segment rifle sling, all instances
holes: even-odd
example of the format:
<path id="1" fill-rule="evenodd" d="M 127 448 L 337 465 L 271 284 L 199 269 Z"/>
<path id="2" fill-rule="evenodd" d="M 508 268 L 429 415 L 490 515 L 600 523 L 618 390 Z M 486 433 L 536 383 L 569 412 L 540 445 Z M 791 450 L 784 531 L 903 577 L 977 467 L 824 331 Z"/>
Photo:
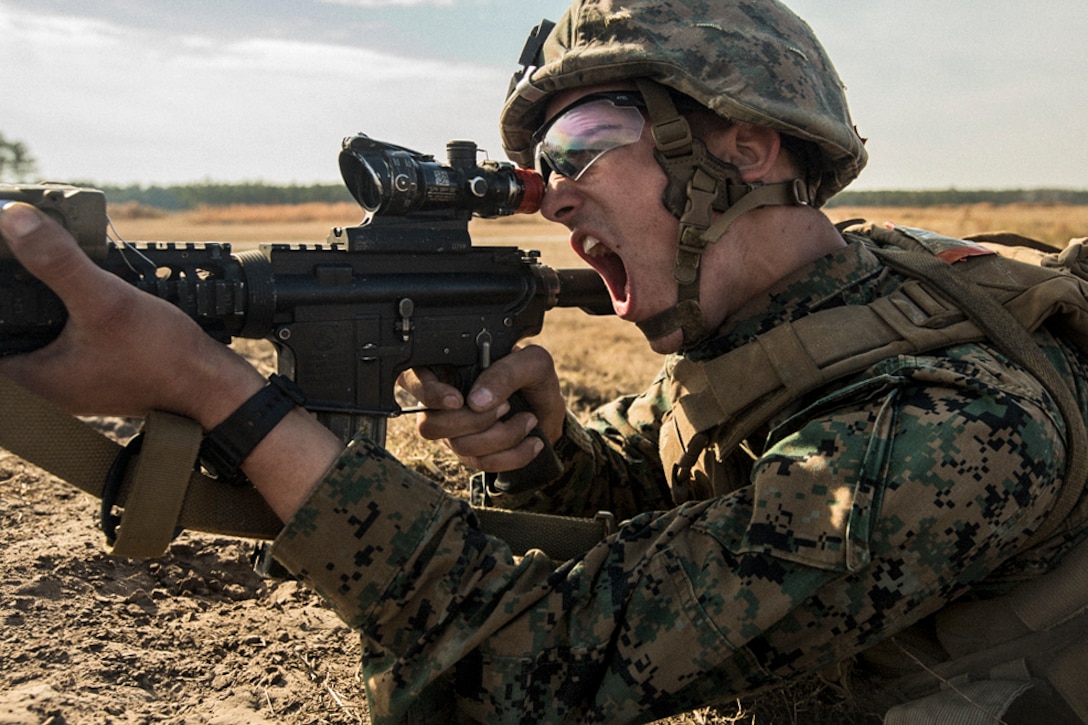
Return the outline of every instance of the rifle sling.
<path id="1" fill-rule="evenodd" d="M 130 514 L 121 525 L 110 553 L 126 556 L 160 556 L 177 527 L 244 538 L 273 539 L 283 525 L 253 487 L 225 485 L 192 469 L 202 432 L 196 422 L 156 411 L 148 420 L 142 454 L 121 483 L 114 502 Z M 102 498 L 110 468 L 125 447 L 5 377 L 0 375 L 0 405 L 5 413 L 0 418 L 0 446 L 97 498 Z"/>
<path id="2" fill-rule="evenodd" d="M 141 450 L 134 465 L 128 466 L 116 492 L 104 490 L 114 464 L 124 453 L 125 447 L 7 378 L 0 375 L 0 445 L 16 455 L 99 499 L 107 494 L 106 510 L 115 505 L 125 509 L 115 540 L 107 542 L 109 553 L 121 556 L 160 557 L 180 528 L 244 538 L 274 540 L 283 526 L 253 486 L 224 484 L 193 470 L 203 431 L 195 421 L 155 410 L 145 423 Z M 589 550 L 615 528 L 610 515 L 587 519 L 491 509 L 475 509 L 484 531 L 506 541 L 517 555 L 538 548 L 559 562 Z"/>
<path id="3" fill-rule="evenodd" d="M 155 410 L 146 420 L 142 431 L 124 450 L 111 467 L 102 498 L 102 526 L 106 534 L 108 552 L 114 555 L 141 557 L 157 555 L 164 551 L 179 531 L 177 523 L 202 438 L 202 428 L 189 419 Z M 129 468 L 129 458 L 138 450 L 140 454 L 132 470 L 129 492 L 125 502 L 125 515 L 123 521 L 112 514 L 115 494 L 119 492 Z"/>
<path id="4" fill-rule="evenodd" d="M 600 511 L 595 518 L 572 517 L 484 507 L 473 508 L 483 531 L 506 542 L 515 555 L 523 555 L 530 550 L 539 549 L 556 562 L 563 562 L 583 554 L 615 531 L 615 520 L 612 514 Z"/>

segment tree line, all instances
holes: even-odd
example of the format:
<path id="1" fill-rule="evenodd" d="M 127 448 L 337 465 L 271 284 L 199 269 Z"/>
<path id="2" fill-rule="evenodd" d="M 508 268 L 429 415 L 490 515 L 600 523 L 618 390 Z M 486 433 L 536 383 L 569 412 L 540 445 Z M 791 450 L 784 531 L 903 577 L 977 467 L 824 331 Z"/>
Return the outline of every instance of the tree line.
<path id="1" fill-rule="evenodd" d="M 204 206 L 259 205 L 286 205 L 319 202 L 330 203 L 349 202 L 354 201 L 344 184 L 274 185 L 261 182 L 226 183 L 207 183 L 164 186 L 129 185 L 125 186 L 99 185 L 88 182 L 79 182 L 77 186 L 89 186 L 103 191 L 110 204 L 133 203 L 169 211 L 179 211 Z"/>
<path id="2" fill-rule="evenodd" d="M 259 205 L 285 205 L 317 202 L 334 203 L 353 201 L 343 184 L 277 185 L 260 182 L 224 183 L 208 182 L 168 186 L 150 185 L 100 185 L 87 181 L 72 184 L 101 189 L 112 204 L 133 203 L 169 211 L 178 211 L 204 206 Z M 1088 205 L 1088 190 L 1038 188 L 1010 190 L 962 190 L 951 188 L 940 190 L 916 190 L 842 191 L 828 202 L 827 207 L 848 206 L 917 207 L 987 203 L 1002 205 L 1020 203 Z M 36 173 L 37 165 L 26 144 L 0 134 L 0 181 L 27 181 Z"/>
<path id="3" fill-rule="evenodd" d="M 21 141 L 7 138 L 0 132 L 0 181 L 8 179 L 23 180 L 36 172 L 37 165 L 26 144 Z"/>
<path id="4" fill-rule="evenodd" d="M 166 186 L 120 186 L 98 185 L 88 182 L 77 185 L 96 187 L 104 192 L 111 203 L 135 202 L 142 205 L 172 211 L 190 209 L 201 206 L 225 206 L 241 204 L 261 204 L 274 205 L 318 202 L 335 203 L 353 201 L 344 184 L 274 185 L 260 182 L 228 183 L 208 183 Z M 899 207 L 917 207 L 987 203 L 998 205 L 1019 203 L 1088 205 L 1088 190 L 1053 189 L 983 190 L 931 190 L 842 191 L 829 201 L 826 206 Z"/>
<path id="5" fill-rule="evenodd" d="M 132 203 L 168 211 L 181 211 L 204 206 L 255 205 L 289 205 L 315 202 L 324 203 L 352 202 L 352 197 L 343 184 L 277 185 L 260 182 L 225 183 L 206 183 L 162 186 L 158 185 L 103 185 L 88 181 L 76 181 L 74 185 L 95 188 L 103 191 L 111 204 Z M 942 190 L 911 190 L 843 191 L 828 201 L 827 207 L 849 206 L 868 207 L 922 207 L 946 205 L 953 206 L 983 203 L 1002 205 L 1021 203 L 1043 204 L 1088 205 L 1088 190 L 1054 189 L 979 190 L 946 189 Z"/>

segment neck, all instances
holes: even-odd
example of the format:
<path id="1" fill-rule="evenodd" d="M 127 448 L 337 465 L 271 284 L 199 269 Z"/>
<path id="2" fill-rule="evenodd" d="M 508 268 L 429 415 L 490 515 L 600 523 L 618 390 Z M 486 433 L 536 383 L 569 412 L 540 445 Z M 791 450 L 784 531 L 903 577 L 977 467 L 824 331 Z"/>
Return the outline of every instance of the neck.
<path id="1" fill-rule="evenodd" d="M 845 245 L 845 241 L 828 218 L 819 210 L 809 207 L 792 207 L 774 206 L 751 211 L 739 218 L 704 257 L 703 284 L 714 284 L 717 288 L 714 296 L 721 300 L 712 323 L 716 326 L 742 304 L 805 265 Z M 704 285 L 704 299 L 708 291 Z"/>
<path id="2" fill-rule="evenodd" d="M 846 245 L 845 241 L 824 213 L 810 207 L 795 207 L 774 206 L 749 211 L 737 219 L 716 243 L 710 245 L 702 257 L 700 273 L 700 304 L 706 324 L 711 331 L 717 329 L 729 315 L 750 299 L 807 264 Z M 678 329 L 669 334 L 652 340 L 649 345 L 656 353 L 667 354 L 681 349 L 684 338 Z"/>

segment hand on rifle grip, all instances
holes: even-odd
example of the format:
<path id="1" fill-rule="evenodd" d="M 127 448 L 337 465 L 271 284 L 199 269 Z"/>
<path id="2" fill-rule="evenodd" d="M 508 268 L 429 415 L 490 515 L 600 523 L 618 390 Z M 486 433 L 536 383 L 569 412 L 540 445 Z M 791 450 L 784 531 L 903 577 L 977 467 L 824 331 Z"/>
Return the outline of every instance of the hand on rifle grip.
<path id="1" fill-rule="evenodd" d="M 518 494 L 543 486 L 559 477 L 564 470 L 554 447 L 538 425 L 531 430 L 529 435 L 540 439 L 543 444 L 542 450 L 529 464 L 518 469 L 498 473 L 494 486 L 501 493 Z M 520 393 L 514 393 L 509 400 L 511 409 L 503 419 L 504 420 L 520 412 L 531 410 Z"/>

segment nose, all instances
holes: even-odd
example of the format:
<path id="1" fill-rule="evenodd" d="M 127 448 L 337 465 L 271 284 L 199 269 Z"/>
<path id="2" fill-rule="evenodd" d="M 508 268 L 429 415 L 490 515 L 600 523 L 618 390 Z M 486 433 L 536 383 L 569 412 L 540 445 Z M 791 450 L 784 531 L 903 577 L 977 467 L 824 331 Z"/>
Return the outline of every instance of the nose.
<path id="1" fill-rule="evenodd" d="M 574 214 L 582 202 L 582 197 L 577 187 L 577 182 L 553 172 L 549 175 L 540 209 L 542 216 L 551 221 L 559 223 L 566 223 Z"/>

